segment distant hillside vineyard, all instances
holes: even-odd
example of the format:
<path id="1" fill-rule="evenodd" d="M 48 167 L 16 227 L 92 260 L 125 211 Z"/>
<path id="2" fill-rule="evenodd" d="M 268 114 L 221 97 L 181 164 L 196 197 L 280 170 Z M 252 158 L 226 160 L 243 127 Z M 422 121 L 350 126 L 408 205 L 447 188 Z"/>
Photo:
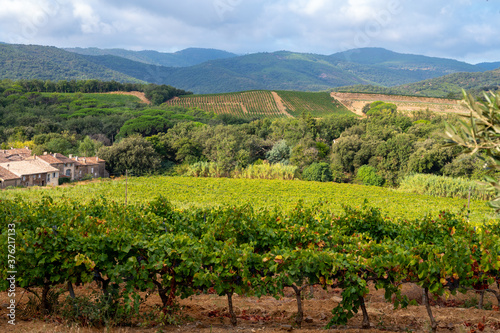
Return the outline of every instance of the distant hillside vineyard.
<path id="1" fill-rule="evenodd" d="M 269 91 L 250 91 L 222 94 L 200 95 L 188 95 L 177 97 L 166 102 L 167 105 L 175 105 L 187 108 L 197 108 L 207 112 L 212 112 L 216 114 L 226 114 L 242 118 L 249 119 L 265 117 L 270 118 L 297 117 L 304 113 L 310 114 L 316 117 L 326 116 L 332 114 L 353 114 L 340 103 L 325 92 Z"/>

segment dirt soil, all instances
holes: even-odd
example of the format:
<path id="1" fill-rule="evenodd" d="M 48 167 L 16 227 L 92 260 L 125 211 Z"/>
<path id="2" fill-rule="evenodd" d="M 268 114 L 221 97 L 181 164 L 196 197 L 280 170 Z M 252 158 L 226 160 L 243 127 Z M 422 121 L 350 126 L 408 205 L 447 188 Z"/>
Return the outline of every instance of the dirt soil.
<path id="1" fill-rule="evenodd" d="M 287 112 L 287 110 L 280 96 L 274 91 L 271 92 L 271 93 L 274 99 L 278 109 L 280 112 L 290 118 L 293 118 L 293 116 Z"/>
<path id="2" fill-rule="evenodd" d="M 410 111 L 424 110 L 428 109 L 433 112 L 467 113 L 467 109 L 458 100 L 436 98 L 418 97 L 391 95 L 374 94 L 352 93 L 346 93 L 332 92 L 331 96 L 340 102 L 351 111 L 359 115 L 364 116 L 361 110 L 367 103 L 371 103 L 375 101 L 381 101 L 393 103 L 397 105 L 399 111 Z"/>
<path id="3" fill-rule="evenodd" d="M 297 308 L 295 296 L 291 289 L 285 290 L 284 297 L 277 299 L 270 297 L 257 298 L 234 295 L 233 302 L 238 320 L 237 327 L 231 326 L 228 316 L 227 298 L 211 294 L 202 294 L 179 301 L 180 310 L 175 318 L 176 324 L 167 326 L 160 324 L 157 316 L 161 302 L 157 295 L 151 295 L 141 307 L 141 317 L 135 318 L 132 326 L 108 329 L 71 326 L 56 315 L 37 319 L 23 320 L 17 317 L 15 326 L 8 323 L 6 307 L 9 301 L 7 293 L 0 293 L 0 332 L 38 332 L 42 333 L 69 332 L 198 332 L 206 333 L 229 332 L 293 332 L 308 333 L 325 331 L 330 332 L 365 332 L 369 333 L 382 332 L 429 332 L 429 319 L 425 307 L 421 305 L 410 306 L 406 309 L 394 310 L 393 305 L 383 299 L 383 292 L 370 287 L 370 293 L 366 298 L 367 310 L 370 316 L 371 328 L 365 330 L 361 329 L 362 316 L 360 312 L 345 326 L 324 330 L 331 317 L 331 309 L 335 307 L 341 299 L 341 289 L 332 289 L 324 290 L 319 287 L 315 287 L 312 294 L 310 289 L 304 290 L 304 321 L 301 328 L 297 328 L 294 322 Z M 439 298 L 433 301 L 432 312 L 438 323 L 438 332 L 488 332 L 500 332 L 500 315 L 496 299 L 487 294 L 484 301 L 485 307 L 491 310 L 482 310 L 464 307 L 467 300 L 478 299 L 476 293 L 470 292 L 466 295 L 460 294 L 446 298 Z M 403 292 L 411 299 L 421 302 L 421 288 L 411 284 L 403 286 Z M 75 287 L 76 295 L 88 294 L 97 290 L 97 286 L 91 287 Z M 28 297 L 19 289 L 16 294 L 18 307 L 22 308 Z M 60 299 L 64 299 L 68 293 L 64 293 Z"/>
<path id="4" fill-rule="evenodd" d="M 114 94 L 125 95 L 129 95 L 137 97 L 144 103 L 149 104 L 151 104 L 151 102 L 146 98 L 145 93 L 137 91 L 126 92 L 122 91 L 115 91 L 107 93 L 110 94 Z"/>

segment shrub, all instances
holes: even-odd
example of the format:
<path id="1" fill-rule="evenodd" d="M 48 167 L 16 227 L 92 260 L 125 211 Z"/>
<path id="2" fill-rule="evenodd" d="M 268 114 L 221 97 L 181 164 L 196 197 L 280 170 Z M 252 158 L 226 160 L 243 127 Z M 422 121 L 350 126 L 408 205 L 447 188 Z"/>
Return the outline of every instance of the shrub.
<path id="1" fill-rule="evenodd" d="M 289 160 L 291 152 L 291 148 L 287 143 L 285 140 L 280 140 L 282 141 L 277 142 L 270 151 L 266 153 L 266 157 L 267 159 L 271 164 L 280 163 L 285 165 L 289 163 Z"/>
<path id="2" fill-rule="evenodd" d="M 306 179 L 304 180 L 325 182 L 332 181 L 333 179 L 329 164 L 327 163 L 322 162 L 320 163 L 314 163 L 304 169 L 303 174 L 303 178 Z"/>
<path id="3" fill-rule="evenodd" d="M 383 185 L 385 180 L 382 176 L 378 175 L 377 176 L 377 171 L 373 166 L 367 165 L 363 165 L 358 169 L 356 178 L 360 181 L 365 185 L 377 186 L 381 186 Z"/>

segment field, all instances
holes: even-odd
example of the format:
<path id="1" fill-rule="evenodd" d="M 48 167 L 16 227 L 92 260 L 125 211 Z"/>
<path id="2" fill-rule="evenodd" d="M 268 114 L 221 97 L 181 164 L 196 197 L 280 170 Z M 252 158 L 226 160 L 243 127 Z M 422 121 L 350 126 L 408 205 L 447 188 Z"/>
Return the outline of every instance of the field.
<path id="1" fill-rule="evenodd" d="M 276 91 L 282 100 L 284 105 L 289 113 L 296 117 L 300 116 L 302 112 L 309 113 L 314 117 L 321 117 L 329 115 L 333 113 L 338 114 L 351 114 L 351 112 L 343 105 L 326 92 L 311 92 L 289 91 Z"/>
<path id="2" fill-rule="evenodd" d="M 398 111 L 408 112 L 422 110 L 422 111 L 427 110 L 434 112 L 461 113 L 467 113 L 467 109 L 459 103 L 460 101 L 448 99 L 440 98 L 416 97 L 378 94 L 352 93 L 332 92 L 331 96 L 336 99 L 351 111 L 359 115 L 363 115 L 361 111 L 365 104 L 377 101 L 381 101 L 393 103 L 397 105 Z"/>
<path id="3" fill-rule="evenodd" d="M 234 93 L 206 95 L 191 95 L 181 96 L 166 102 L 167 105 L 177 105 L 185 107 L 196 107 L 208 112 L 213 112 L 217 114 L 227 114 L 239 117 L 246 118 L 269 117 L 267 118 L 296 117 L 300 116 L 302 112 L 311 113 L 312 116 L 319 117 L 331 114 L 345 114 L 350 112 L 336 100 L 332 98 L 326 93 L 299 92 L 291 91 L 279 91 L 275 92 L 267 91 L 247 91 Z"/>
<path id="4" fill-rule="evenodd" d="M 141 100 L 138 96 L 124 92 L 115 92 L 111 93 L 42 93 L 43 96 L 58 96 L 63 97 L 76 98 L 83 101 L 95 101 L 98 107 L 102 107 L 107 104 L 115 106 L 127 106 L 133 103 L 141 102 Z"/>
<path id="5" fill-rule="evenodd" d="M 6 277 L 14 274 L 17 282 L 15 296 L 0 292 L 0 329 L 5 332 L 102 332 L 103 326 L 119 324 L 128 326 L 107 331 L 124 332 L 316 332 L 330 324 L 332 332 L 389 332 L 494 332 L 499 330 L 500 234 L 499 224 L 492 223 L 476 228 L 462 216 L 437 212 L 437 208 L 456 208 L 466 201 L 403 194 L 380 188 L 314 182 L 184 178 L 178 177 L 145 177 L 100 181 L 65 187 L 1 191 L 0 216 L 6 226 L 0 236 L 2 244 L 16 244 L 0 247 L 0 255 L 9 259 L 9 265 L 0 267 L 1 290 L 10 288 Z M 7 323 L 12 296 L 16 301 L 16 328 Z M 377 210 L 362 205 L 365 198 L 394 218 L 390 220 Z M 473 202 L 473 211 L 488 215 L 483 203 Z M 473 290 L 485 291 L 482 309 L 477 309 L 479 294 Z M 342 202 L 362 207 L 341 209 Z M 125 184 L 129 194 L 128 206 L 124 205 Z M 94 329 L 82 329 L 80 325 L 98 327 Z M 419 217 L 405 222 L 399 218 Z M 478 224 L 482 219 L 476 215 L 473 220 Z M 54 199 L 41 198 L 46 193 Z M 68 328 L 70 322 L 80 326 Z M 327 199 L 330 203 L 314 204 Z"/>
<path id="6" fill-rule="evenodd" d="M 342 212 L 342 205 L 361 206 L 366 198 L 370 205 L 380 208 L 384 213 L 393 218 L 417 218 L 429 213 L 437 214 L 441 210 L 458 211 L 468 204 L 466 199 L 444 198 L 408 193 L 402 193 L 386 188 L 347 184 L 326 183 L 299 181 L 208 178 L 172 177 L 155 176 L 151 177 L 132 177 L 128 179 L 128 203 L 143 203 L 151 200 L 160 195 L 168 199 L 178 208 L 199 207 L 208 207 L 220 205 L 234 205 L 238 206 L 250 203 L 256 208 L 292 208 L 300 199 L 307 205 L 323 202 L 324 206 L 338 212 Z M 20 197 L 28 199 L 38 199 L 47 195 L 55 199 L 68 198 L 84 202 L 102 196 L 121 203 L 125 202 L 125 178 L 109 179 L 89 183 L 56 187 L 38 187 L 1 191 L 0 198 L 9 198 Z M 492 212 L 485 202 L 472 200 L 471 205 L 470 221 L 478 225 L 487 219 Z"/>

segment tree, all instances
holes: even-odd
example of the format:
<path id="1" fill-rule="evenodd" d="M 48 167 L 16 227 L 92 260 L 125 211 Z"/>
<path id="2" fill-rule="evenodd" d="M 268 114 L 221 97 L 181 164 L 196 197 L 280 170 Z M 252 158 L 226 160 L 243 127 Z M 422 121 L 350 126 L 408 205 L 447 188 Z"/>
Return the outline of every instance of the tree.
<path id="1" fill-rule="evenodd" d="M 291 152 L 291 148 L 287 143 L 285 140 L 281 140 L 273 145 L 272 149 L 266 153 L 266 157 L 270 164 L 280 163 L 286 165 L 289 163 L 289 160 Z"/>
<path id="2" fill-rule="evenodd" d="M 310 181 L 313 181 L 328 182 L 333 180 L 332 175 L 329 164 L 324 162 L 320 162 L 322 163 L 312 163 L 311 165 L 304 169 L 303 174 L 303 178 Z"/>
<path id="3" fill-rule="evenodd" d="M 492 173 L 500 170 L 500 92 L 495 93 L 491 92 L 488 94 L 484 93 L 483 100 L 479 100 L 463 91 L 464 101 L 470 111 L 468 115 L 464 115 L 460 121 L 458 128 L 446 122 L 446 127 L 447 145 L 452 146 L 458 145 L 465 148 L 465 152 L 484 160 L 489 173 L 485 178 L 490 185 L 490 189 L 494 190 L 496 194 L 495 198 L 489 202 L 490 206 L 495 209 L 497 213 L 500 212 L 500 184 L 499 180 L 492 177 Z"/>
<path id="4" fill-rule="evenodd" d="M 379 175 L 377 175 L 377 172 L 375 168 L 371 166 L 367 165 L 362 165 L 358 170 L 356 178 L 361 181 L 364 185 L 378 186 L 382 186 L 384 182 L 384 178 Z"/>
<path id="5" fill-rule="evenodd" d="M 78 151 L 81 156 L 93 156 L 95 155 L 97 150 L 102 146 L 103 146 L 103 143 L 99 141 L 93 140 L 88 136 L 86 136 L 80 143 L 78 147 Z"/>
<path id="6" fill-rule="evenodd" d="M 110 147 L 101 147 L 98 151 L 98 156 L 106 161 L 106 165 L 111 174 L 124 174 L 126 170 L 136 175 L 140 175 L 146 173 L 153 172 L 158 169 L 161 163 L 160 158 L 150 143 L 140 136 L 131 136 L 122 140 Z"/>

